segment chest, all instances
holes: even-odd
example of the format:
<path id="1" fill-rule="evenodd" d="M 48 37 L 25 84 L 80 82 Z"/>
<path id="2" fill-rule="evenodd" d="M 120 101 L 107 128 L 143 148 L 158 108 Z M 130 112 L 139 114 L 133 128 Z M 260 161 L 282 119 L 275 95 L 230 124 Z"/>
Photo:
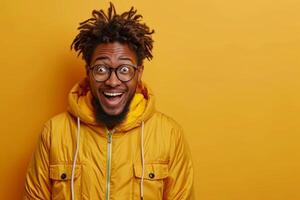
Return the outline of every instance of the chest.
<path id="1" fill-rule="evenodd" d="M 76 168 L 77 172 L 75 178 L 75 190 L 82 199 L 105 199 L 109 194 L 109 199 L 140 199 L 141 192 L 141 187 L 143 187 L 143 193 L 147 199 L 162 199 L 163 193 L 164 183 L 168 175 L 168 169 L 169 149 L 167 138 L 162 137 L 162 132 L 156 129 L 145 129 L 142 138 L 140 129 L 136 128 L 125 134 L 115 133 L 110 136 L 112 137 L 100 135 L 87 127 L 83 127 L 81 131 L 81 135 Z M 62 147 L 56 147 L 52 155 L 51 164 L 56 176 L 53 182 L 53 191 L 66 191 L 63 198 L 67 199 L 69 182 L 66 177 L 63 181 L 61 175 L 65 173 L 70 176 L 76 141 L 72 138 L 60 143 Z M 71 135 L 73 130 L 69 130 Z M 144 159 L 144 165 L 141 164 Z M 144 183 L 141 184 L 142 178 Z"/>

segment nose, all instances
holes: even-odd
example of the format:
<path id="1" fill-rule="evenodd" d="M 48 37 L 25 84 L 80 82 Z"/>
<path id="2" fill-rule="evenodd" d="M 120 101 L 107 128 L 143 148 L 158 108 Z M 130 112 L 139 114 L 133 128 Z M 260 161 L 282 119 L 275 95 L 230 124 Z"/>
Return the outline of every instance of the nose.
<path id="1" fill-rule="evenodd" d="M 113 70 L 112 71 L 109 78 L 105 81 L 105 84 L 111 86 L 111 87 L 115 87 L 121 84 L 121 82 L 118 78 L 116 74 L 116 72 L 117 71 Z"/>

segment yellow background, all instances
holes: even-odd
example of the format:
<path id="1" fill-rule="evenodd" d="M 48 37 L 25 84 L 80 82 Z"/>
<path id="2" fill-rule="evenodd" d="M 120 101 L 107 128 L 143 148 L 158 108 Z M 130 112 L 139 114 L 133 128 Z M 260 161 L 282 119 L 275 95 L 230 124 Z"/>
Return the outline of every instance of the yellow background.
<path id="1" fill-rule="evenodd" d="M 195 170 L 195 186 L 197 199 L 214 200 L 300 200 L 300 117 L 299 113 L 300 65 L 300 0 L 254 0 L 250 1 L 230 0 L 190 0 L 176 1 L 114 0 L 118 11 L 125 11 L 133 4 L 144 16 L 144 21 L 156 30 L 154 53 L 154 61 L 145 63 L 144 79 L 156 93 L 158 109 L 172 116 L 183 126 L 192 152 Z M 0 7 L 0 46 L 1 50 L 0 107 L 1 132 L 0 199 L 20 199 L 22 195 L 23 185 L 26 168 L 43 123 L 52 116 L 66 109 L 67 103 L 67 94 L 72 85 L 84 76 L 84 64 L 69 47 L 77 32 L 78 23 L 90 17 L 92 9 L 107 8 L 109 1 L 91 0 L 53 0 L 49 1 L 33 0 L 22 1 L 2 0 Z"/>

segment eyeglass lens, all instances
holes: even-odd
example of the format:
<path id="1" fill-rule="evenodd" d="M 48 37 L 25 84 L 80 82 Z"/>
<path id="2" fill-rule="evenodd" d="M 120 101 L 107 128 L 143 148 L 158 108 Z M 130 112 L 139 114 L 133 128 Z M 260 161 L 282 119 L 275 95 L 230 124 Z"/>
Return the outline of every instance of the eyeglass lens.
<path id="1" fill-rule="evenodd" d="M 96 81 L 100 81 L 99 82 L 108 80 L 110 77 L 112 72 L 114 72 L 119 80 L 125 82 L 131 80 L 134 76 L 136 68 L 134 66 L 128 65 L 120 65 L 119 67 L 115 68 L 110 67 L 103 65 L 98 65 L 93 67 L 93 74 Z"/>

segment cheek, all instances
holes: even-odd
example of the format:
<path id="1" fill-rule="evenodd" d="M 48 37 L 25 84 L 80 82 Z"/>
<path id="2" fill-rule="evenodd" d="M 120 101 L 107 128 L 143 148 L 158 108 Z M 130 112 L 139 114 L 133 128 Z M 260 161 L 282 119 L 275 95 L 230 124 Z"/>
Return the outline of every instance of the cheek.
<path id="1" fill-rule="evenodd" d="M 130 95 L 134 94 L 136 91 L 138 83 L 138 78 L 137 78 L 134 80 L 129 84 L 127 86 L 130 92 Z"/>
<path id="2" fill-rule="evenodd" d="M 98 88 L 97 90 L 98 86 L 97 83 L 93 80 L 90 79 L 89 82 L 91 91 L 94 96 L 97 96 L 97 94 Z"/>

